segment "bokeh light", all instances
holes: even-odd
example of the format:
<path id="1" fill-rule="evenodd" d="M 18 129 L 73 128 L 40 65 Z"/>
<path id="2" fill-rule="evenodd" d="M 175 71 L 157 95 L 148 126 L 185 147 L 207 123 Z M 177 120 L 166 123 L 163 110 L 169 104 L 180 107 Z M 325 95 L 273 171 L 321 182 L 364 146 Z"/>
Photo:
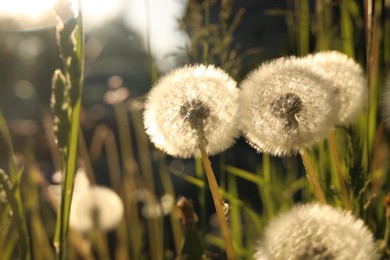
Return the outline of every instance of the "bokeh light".
<path id="1" fill-rule="evenodd" d="M 10 20 L 17 23 L 20 29 L 28 29 L 42 27 L 53 26 L 56 21 L 56 17 L 54 13 L 54 6 L 57 0 L 18 0 L 12 1 L 4 0 L 0 0 L 0 20 Z M 98 1 L 90 0 L 82 0 L 81 2 L 84 20 L 87 30 L 101 25 L 108 20 L 118 17 L 122 11 L 126 1 L 124 0 Z M 73 6 L 77 5 L 77 0 L 71 0 Z"/>

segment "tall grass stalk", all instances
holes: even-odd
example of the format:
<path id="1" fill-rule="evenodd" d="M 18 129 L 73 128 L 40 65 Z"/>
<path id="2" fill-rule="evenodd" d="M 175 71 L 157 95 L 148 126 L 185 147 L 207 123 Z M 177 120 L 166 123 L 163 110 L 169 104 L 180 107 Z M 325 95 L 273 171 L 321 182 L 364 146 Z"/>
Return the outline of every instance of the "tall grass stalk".
<path id="1" fill-rule="evenodd" d="M 21 257 L 28 260 L 31 259 L 30 242 L 30 237 L 28 233 L 27 228 L 24 211 L 22 203 L 19 184 L 21 180 L 17 180 L 16 179 L 17 183 L 11 181 L 11 180 L 8 176 L 4 171 L 0 169 L 0 184 L 3 190 L 5 191 L 6 197 L 11 208 L 12 215 L 13 219 L 13 223 L 15 226 L 18 233 L 19 238 L 18 240 L 20 248 L 20 253 Z"/>
<path id="2" fill-rule="evenodd" d="M 118 127 L 120 148 L 120 153 L 122 160 L 122 166 L 124 173 L 122 186 L 125 205 L 128 205 L 127 209 L 125 213 L 127 223 L 132 223 L 132 226 L 127 225 L 127 231 L 129 235 L 131 243 L 130 255 L 135 259 L 140 259 L 142 256 L 142 238 L 141 221 L 137 211 L 137 205 L 134 197 L 136 188 L 137 180 L 136 172 L 137 168 L 134 157 L 133 144 L 131 137 L 131 130 L 126 105 L 122 103 L 114 105 L 114 109 Z"/>
<path id="3" fill-rule="evenodd" d="M 91 158 L 90 158 L 87 146 L 84 135 L 81 129 L 79 129 L 79 151 L 80 155 L 79 156 L 82 160 L 80 167 L 84 167 L 86 172 L 87 177 L 91 185 L 96 185 L 96 181 L 94 171 L 92 165 Z"/>
<path id="4" fill-rule="evenodd" d="M 170 221 L 172 228 L 173 237 L 175 246 L 176 252 L 178 255 L 180 253 L 181 245 L 184 238 L 183 228 L 180 224 L 179 219 L 177 215 L 177 208 L 175 207 L 169 215 Z M 166 191 L 166 193 L 170 195 L 174 198 L 176 198 L 175 191 L 169 175 L 168 167 L 165 162 L 164 158 L 160 157 L 159 158 L 158 163 L 161 176 L 161 179 L 164 191 Z"/>
<path id="5" fill-rule="evenodd" d="M 336 170 L 337 177 L 341 192 L 343 204 L 346 209 L 350 210 L 351 208 L 349 200 L 349 193 L 347 187 L 345 183 L 345 177 L 344 177 L 338 152 L 336 143 L 334 131 L 332 131 L 329 135 L 328 139 L 330 148 L 330 153 L 333 159 Z"/>
<path id="6" fill-rule="evenodd" d="M 305 55 L 309 53 L 309 49 L 310 21 L 310 10 L 309 1 L 307 0 L 303 0 L 301 1 L 295 1 L 294 4 L 298 5 L 298 8 L 296 8 L 296 12 L 297 12 L 296 16 L 298 20 L 298 31 L 299 37 L 297 38 L 298 42 L 298 53 L 301 55 Z"/>
<path id="7" fill-rule="evenodd" d="M 265 185 L 259 186 L 259 191 L 261 195 L 264 208 L 264 210 L 266 213 L 268 219 L 271 219 L 274 215 L 274 206 L 275 206 L 272 199 L 272 194 L 271 189 L 272 185 L 271 176 L 271 160 L 270 155 L 266 154 L 263 154 L 262 157 L 263 158 L 262 165 L 262 174 L 264 182 Z"/>
<path id="8" fill-rule="evenodd" d="M 228 225 L 229 223 L 231 227 L 231 232 L 232 238 L 236 247 L 238 251 L 242 251 L 244 241 L 241 239 L 243 236 L 242 224 L 241 213 L 241 209 L 239 203 L 235 200 L 229 200 L 229 205 L 227 217 L 228 221 Z M 228 178 L 227 189 L 227 193 L 234 197 L 239 198 L 237 183 L 236 179 L 237 177 L 229 173 Z"/>
<path id="9" fill-rule="evenodd" d="M 93 135 L 91 141 L 89 152 L 90 157 L 93 162 L 98 160 L 101 157 L 103 146 L 106 151 L 109 175 L 110 179 L 110 183 L 114 190 L 119 194 L 122 192 L 121 187 L 121 177 L 120 160 L 118 150 L 115 139 L 115 135 L 111 129 L 104 125 L 98 125 L 95 130 Z"/>
<path id="10" fill-rule="evenodd" d="M 355 11 L 356 7 L 354 2 L 352 1 L 342 1 L 339 6 L 340 10 L 340 17 L 341 21 L 340 24 L 341 30 L 341 34 L 343 49 L 344 53 L 348 55 L 349 57 L 354 58 L 355 56 L 354 46 L 353 27 L 352 14 L 351 12 Z"/>
<path id="11" fill-rule="evenodd" d="M 199 187 L 198 199 L 200 206 L 200 221 L 201 231 L 206 232 L 208 220 L 207 222 L 207 207 L 206 203 L 207 195 L 207 178 L 205 174 L 204 168 L 202 164 L 202 159 L 197 157 L 193 160 L 195 160 L 195 174 L 197 178 L 198 183 L 199 183 L 198 187 Z M 187 177 L 191 177 L 193 176 L 189 176 Z"/>
<path id="12" fill-rule="evenodd" d="M 9 173 L 10 173 L 10 177 L 0 168 L 0 186 L 5 193 L 11 210 L 8 212 L 12 213 L 12 218 L 19 237 L 18 238 L 20 249 L 20 256 L 27 260 L 31 259 L 30 238 L 27 228 L 27 224 L 26 222 L 20 187 L 22 172 L 18 172 L 15 161 L 14 154 L 14 150 L 9 132 L 2 113 L 0 110 L 0 144 L 5 155 Z"/>
<path id="13" fill-rule="evenodd" d="M 81 99 L 83 82 L 84 68 L 84 35 L 81 10 L 81 1 L 78 1 L 78 12 L 75 18 L 75 26 L 68 35 L 66 29 L 66 25 L 62 24 L 63 28 L 60 26 L 57 27 L 58 32 L 57 36 L 58 44 L 60 48 L 63 62 L 64 75 L 67 75 L 64 89 L 68 92 L 63 94 L 68 98 L 68 119 L 57 114 L 59 122 L 68 120 L 69 128 L 70 129 L 58 129 L 57 136 L 59 142 L 65 146 L 60 147 L 63 177 L 62 185 L 61 202 L 60 208 L 58 213 L 56 231 L 54 242 L 58 259 L 66 259 L 66 243 L 69 225 L 70 210 L 76 169 L 77 165 L 79 134 Z M 72 50 L 69 54 L 66 50 Z M 74 36 L 71 37 L 72 32 Z M 61 133 L 63 130 L 65 133 Z"/>
<path id="14" fill-rule="evenodd" d="M 40 174 L 38 169 L 36 166 L 35 159 L 32 158 L 28 168 L 26 170 L 28 174 L 27 178 L 28 184 L 24 189 L 24 193 L 29 195 L 26 199 L 27 207 L 31 216 L 30 218 L 31 234 L 31 243 L 33 259 L 54 259 L 54 255 L 51 249 L 50 241 L 43 222 L 40 216 L 41 208 L 39 201 L 39 188 L 37 175 Z"/>

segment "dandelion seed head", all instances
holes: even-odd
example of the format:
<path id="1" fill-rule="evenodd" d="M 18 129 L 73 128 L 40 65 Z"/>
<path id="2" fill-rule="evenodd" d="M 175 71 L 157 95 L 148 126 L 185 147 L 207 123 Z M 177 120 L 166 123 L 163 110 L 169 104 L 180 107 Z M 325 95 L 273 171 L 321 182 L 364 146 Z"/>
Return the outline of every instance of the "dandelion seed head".
<path id="1" fill-rule="evenodd" d="M 367 100 L 368 92 L 367 82 L 362 68 L 358 63 L 341 52 L 335 51 L 323 51 L 315 54 L 306 56 L 305 58 L 313 68 L 325 78 L 329 80 L 339 91 L 338 95 L 340 100 L 340 107 L 338 115 L 338 121 L 337 125 L 349 125 L 355 122 L 357 118 L 362 112 Z"/>
<path id="2" fill-rule="evenodd" d="M 81 232 L 86 232 L 94 228 L 94 224 L 98 228 L 106 231 L 115 228 L 119 223 L 122 218 L 124 207 L 120 197 L 115 192 L 108 188 L 97 186 L 92 186 L 83 192 L 75 193 L 72 201 L 69 225 L 73 228 Z"/>
<path id="3" fill-rule="evenodd" d="M 339 105 L 334 88 L 329 87 L 330 82 L 312 71 L 308 64 L 300 59 L 293 57 L 277 59 L 262 65 L 251 73 L 241 84 L 242 90 L 240 99 L 242 112 L 241 121 L 241 128 L 249 144 L 260 152 L 265 152 L 280 156 L 296 153 L 299 149 L 312 147 L 320 139 L 326 136 L 335 124 Z"/>
<path id="4" fill-rule="evenodd" d="M 174 70 L 163 76 L 151 90 L 146 100 L 144 116 L 144 121 L 147 134 L 156 147 L 173 156 L 187 158 L 196 155 L 200 140 L 205 141 L 206 151 L 212 155 L 223 151 L 231 146 L 239 133 L 238 126 L 239 111 L 238 92 L 235 81 L 224 71 L 214 66 L 195 65 L 191 66 L 185 66 Z"/>
<path id="5" fill-rule="evenodd" d="M 302 107 L 302 102 L 301 98 L 297 95 L 293 93 L 287 93 L 283 95 L 282 95 L 270 104 L 271 108 L 270 107 L 271 112 L 273 115 L 282 119 L 285 120 L 285 126 L 287 130 L 294 129 L 298 128 L 298 123 L 295 117 L 296 114 L 301 111 Z"/>
<path id="6" fill-rule="evenodd" d="M 267 227 L 263 238 L 254 256 L 255 260 L 294 260 L 307 259 L 330 260 L 336 259 L 341 260 L 365 260 L 378 259 L 374 239 L 372 234 L 364 224 L 362 220 L 358 219 L 348 211 L 343 211 L 332 207 L 328 205 L 312 204 L 305 204 L 307 205 L 297 206 L 273 220 Z"/>
<path id="7" fill-rule="evenodd" d="M 191 128 L 197 131 L 201 131 L 199 130 L 202 129 L 205 122 L 210 115 L 210 110 L 208 106 L 201 101 L 194 99 L 184 103 L 180 108 L 180 114 L 184 120 L 188 122 L 190 124 Z"/>

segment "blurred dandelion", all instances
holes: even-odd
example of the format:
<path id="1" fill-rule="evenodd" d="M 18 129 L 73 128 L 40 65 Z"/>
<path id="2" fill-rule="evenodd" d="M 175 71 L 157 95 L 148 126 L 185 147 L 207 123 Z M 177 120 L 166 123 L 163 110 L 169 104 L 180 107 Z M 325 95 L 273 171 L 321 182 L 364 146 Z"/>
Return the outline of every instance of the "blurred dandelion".
<path id="1" fill-rule="evenodd" d="M 97 186 L 91 186 L 90 188 L 80 192 L 75 192 L 72 203 L 69 225 L 73 228 L 81 232 L 87 232 L 94 228 L 105 230 L 111 230 L 117 226 L 122 218 L 124 207 L 120 197 L 115 192 L 108 188 Z"/>
<path id="2" fill-rule="evenodd" d="M 280 58 L 264 64 L 252 72 L 242 83 L 241 101 L 242 111 L 241 124 L 243 132 L 250 145 L 260 152 L 266 152 L 278 156 L 289 155 L 297 152 L 301 149 L 311 147 L 320 139 L 325 137 L 334 126 L 337 119 L 339 104 L 333 83 L 313 72 L 312 68 L 304 61 L 294 57 Z"/>
<path id="3" fill-rule="evenodd" d="M 105 230 L 109 230 L 115 228 L 119 223 L 122 217 L 124 210 L 124 206 L 119 196 L 113 191 L 111 189 L 99 186 L 93 186 L 91 185 L 84 168 L 81 167 L 77 169 L 75 177 L 73 196 L 69 223 L 71 227 L 81 232 L 87 232 L 94 228 Z M 60 204 L 61 194 L 61 184 L 57 184 L 48 186 L 48 192 L 50 192 L 58 205 Z M 58 183 L 62 182 L 62 174 L 58 171 L 52 175 L 53 182 Z"/>
<path id="4" fill-rule="evenodd" d="M 288 212 L 281 215 L 271 222 L 266 229 L 263 239 L 254 256 L 255 260 L 282 259 L 345 259 L 362 260 L 379 259 L 377 254 L 373 236 L 362 220 L 358 219 L 349 211 L 343 211 L 327 205 L 313 204 L 308 204 L 295 207 Z"/>
<path id="5" fill-rule="evenodd" d="M 315 54 L 306 56 L 304 59 L 314 68 L 316 72 L 322 74 L 320 75 L 329 80 L 338 91 L 340 102 L 340 107 L 338 115 L 338 125 L 348 125 L 354 122 L 361 113 L 367 101 L 368 91 L 367 82 L 364 75 L 363 70 L 358 63 L 344 54 L 336 51 L 323 51 Z"/>
<path id="6" fill-rule="evenodd" d="M 126 100 L 130 94 L 129 90 L 128 89 L 124 87 L 120 87 L 120 88 L 112 90 L 110 90 L 107 92 L 105 94 L 103 100 L 104 98 L 105 103 L 114 105 L 118 103 L 122 102 Z"/>
<path id="7" fill-rule="evenodd" d="M 171 213 L 174 207 L 175 200 L 174 199 L 170 194 L 165 194 L 161 197 L 160 201 L 156 200 L 152 194 L 150 194 L 151 196 L 144 201 L 143 200 L 144 204 L 141 210 L 142 215 L 146 218 L 156 218 L 160 217 L 165 216 Z"/>
<path id="8" fill-rule="evenodd" d="M 81 168 L 78 168 L 75 175 L 74 188 L 74 193 L 84 192 L 90 188 L 90 182 L 87 176 L 87 174 L 84 168 L 80 167 Z M 59 206 L 61 199 L 61 192 L 62 186 L 61 188 L 62 176 L 63 178 L 61 171 L 56 171 L 52 176 L 52 181 L 54 184 L 48 186 L 48 192 L 51 193 L 57 205 L 58 204 Z"/>
<path id="9" fill-rule="evenodd" d="M 130 93 L 129 89 L 123 86 L 123 79 L 119 76 L 112 76 L 108 81 L 109 90 L 105 93 L 103 99 L 105 103 L 113 105 L 123 102 L 129 97 Z"/>
<path id="10" fill-rule="evenodd" d="M 217 67 L 211 66 L 197 65 L 195 66 L 186 66 L 172 71 L 159 80 L 148 96 L 145 106 L 144 120 L 147 133 L 156 147 L 173 156 L 188 158 L 197 154 L 199 142 L 205 142 L 205 147 L 208 154 L 215 154 L 221 152 L 231 146 L 238 135 L 238 91 L 235 81 L 226 73 Z"/>

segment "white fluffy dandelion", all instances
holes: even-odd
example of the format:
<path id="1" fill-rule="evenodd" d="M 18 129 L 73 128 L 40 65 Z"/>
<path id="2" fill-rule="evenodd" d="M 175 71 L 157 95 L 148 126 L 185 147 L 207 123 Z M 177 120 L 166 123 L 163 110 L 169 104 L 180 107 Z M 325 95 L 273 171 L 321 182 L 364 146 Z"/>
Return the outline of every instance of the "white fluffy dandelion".
<path id="1" fill-rule="evenodd" d="M 314 70 L 322 76 L 330 81 L 339 91 L 340 106 L 337 125 L 348 125 L 354 122 L 361 113 L 367 101 L 368 91 L 367 84 L 362 67 L 358 63 L 341 52 L 335 51 L 323 51 L 312 55 L 309 55 L 303 58 L 307 61 Z"/>
<path id="2" fill-rule="evenodd" d="M 379 259 L 377 254 L 373 236 L 362 220 L 358 219 L 349 212 L 340 210 L 327 205 L 313 204 L 306 204 L 308 205 L 297 206 L 273 220 L 267 227 L 263 239 L 258 248 L 254 256 L 255 260 L 288 260 L 311 259 L 326 260 L 330 259 L 341 260 L 366 260 Z"/>
<path id="3" fill-rule="evenodd" d="M 81 232 L 86 232 L 94 228 L 105 230 L 111 230 L 117 226 L 122 218 L 124 207 L 120 197 L 115 192 L 108 188 L 97 186 L 91 186 L 91 187 L 82 192 L 78 192 L 74 194 L 72 202 L 69 224 L 71 227 Z"/>
<path id="4" fill-rule="evenodd" d="M 197 152 L 200 142 L 205 142 L 207 154 L 215 154 L 224 150 L 231 146 L 239 133 L 238 128 L 238 114 L 239 110 L 238 97 L 238 91 L 235 81 L 226 73 L 222 70 L 213 66 L 195 65 L 197 66 L 185 66 L 172 71 L 160 79 L 150 92 L 145 105 L 144 121 L 147 133 L 156 147 L 171 155 L 184 158 L 194 156 Z"/>
<path id="5" fill-rule="evenodd" d="M 280 58 L 264 64 L 255 70 L 242 82 L 241 101 L 242 116 L 241 121 L 242 130 L 249 143 L 260 152 L 267 152 L 279 156 L 292 154 L 303 148 L 308 148 L 313 145 L 320 139 L 326 136 L 335 124 L 339 107 L 339 102 L 336 96 L 335 88 L 328 86 L 333 84 L 314 72 L 308 63 L 301 59 L 290 57 L 288 58 Z"/>

